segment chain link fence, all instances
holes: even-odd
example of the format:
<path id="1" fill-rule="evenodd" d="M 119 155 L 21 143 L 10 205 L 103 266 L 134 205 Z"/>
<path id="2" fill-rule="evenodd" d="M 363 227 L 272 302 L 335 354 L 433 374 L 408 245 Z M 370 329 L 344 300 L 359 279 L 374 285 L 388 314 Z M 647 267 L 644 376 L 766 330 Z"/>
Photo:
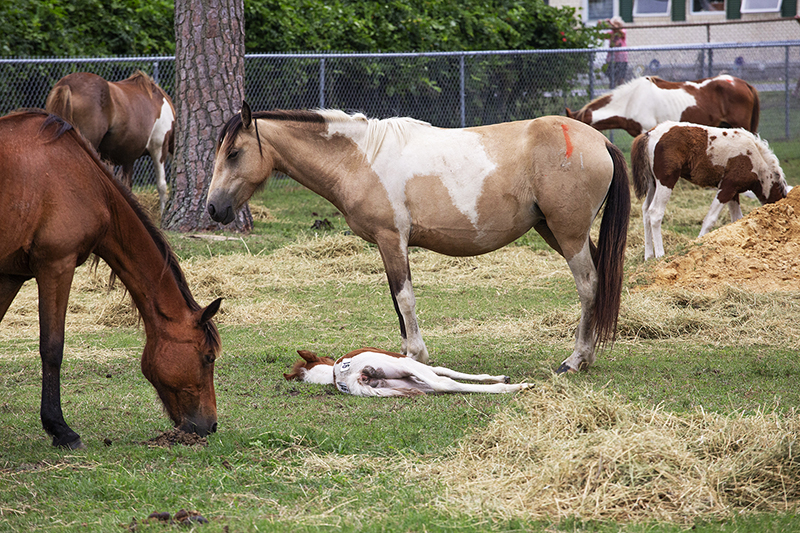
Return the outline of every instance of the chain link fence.
<path id="1" fill-rule="evenodd" d="M 606 62 L 608 49 L 505 51 L 483 52 L 361 54 L 250 54 L 245 57 L 246 97 L 253 110 L 331 108 L 362 112 L 371 117 L 411 116 L 441 127 L 468 127 L 563 113 L 566 106 L 575 109 L 611 90 Z M 628 66 L 623 81 L 647 74 L 674 81 L 692 80 L 727 73 L 747 80 L 759 90 L 761 98 L 760 134 L 769 141 L 789 139 L 797 142 L 800 154 L 800 41 L 741 44 L 709 44 L 627 48 Z M 62 76 L 79 71 L 93 72 L 111 81 L 124 79 L 138 69 L 148 73 L 170 96 L 174 94 L 174 57 L 133 57 L 121 58 L 0 59 L 0 110 L 3 114 L 21 107 L 43 107 L 49 90 Z M 145 186 L 153 183 L 152 164 L 147 157 L 137 162 L 135 184 Z"/>

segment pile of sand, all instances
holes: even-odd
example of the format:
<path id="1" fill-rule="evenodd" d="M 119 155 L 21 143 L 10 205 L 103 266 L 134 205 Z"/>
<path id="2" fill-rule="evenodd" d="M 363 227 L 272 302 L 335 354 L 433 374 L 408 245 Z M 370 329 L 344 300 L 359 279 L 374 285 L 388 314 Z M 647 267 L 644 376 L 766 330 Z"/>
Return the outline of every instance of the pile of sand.
<path id="1" fill-rule="evenodd" d="M 647 264 L 640 268 L 633 276 L 648 279 L 648 286 L 655 287 L 675 286 L 703 290 L 714 290 L 729 285 L 758 292 L 770 292 L 800 289 L 800 186 L 793 189 L 785 199 L 756 209 L 739 221 L 722 227 L 694 241 L 686 252 L 663 260 L 655 265 Z"/>

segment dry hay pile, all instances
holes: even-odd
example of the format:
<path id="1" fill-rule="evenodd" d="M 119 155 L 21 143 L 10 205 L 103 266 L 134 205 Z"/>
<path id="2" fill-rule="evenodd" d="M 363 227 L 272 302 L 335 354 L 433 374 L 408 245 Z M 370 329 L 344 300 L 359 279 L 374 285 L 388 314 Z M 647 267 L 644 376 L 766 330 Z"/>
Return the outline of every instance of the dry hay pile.
<path id="1" fill-rule="evenodd" d="M 416 466 L 422 476 L 433 475 L 448 488 L 442 497 L 447 508 L 456 505 L 468 512 L 484 512 L 504 518 L 550 519 L 572 517 L 603 520 L 693 522 L 699 517 L 718 518 L 745 511 L 785 511 L 795 509 L 800 501 L 800 459 L 797 440 L 800 433 L 800 417 L 773 413 L 725 416 L 700 412 L 687 415 L 675 415 L 656 408 L 637 407 L 605 391 L 576 386 L 567 380 L 557 378 L 518 395 L 514 404 L 480 432 L 467 439 L 454 456 L 428 469 Z"/>
<path id="2" fill-rule="evenodd" d="M 729 224 L 700 238 L 685 254 L 662 261 L 653 266 L 642 267 L 634 276 L 644 275 L 649 285 L 655 287 L 678 286 L 702 290 L 715 290 L 724 285 L 734 285 L 758 292 L 795 291 L 800 290 L 800 188 L 794 188 L 784 200 L 758 208 L 736 223 Z"/>

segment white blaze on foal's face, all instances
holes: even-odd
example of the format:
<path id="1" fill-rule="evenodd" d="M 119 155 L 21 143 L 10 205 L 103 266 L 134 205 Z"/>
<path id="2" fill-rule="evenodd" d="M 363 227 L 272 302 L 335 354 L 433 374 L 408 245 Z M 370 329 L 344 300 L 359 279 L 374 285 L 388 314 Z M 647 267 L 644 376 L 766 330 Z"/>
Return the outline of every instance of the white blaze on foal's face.
<path id="1" fill-rule="evenodd" d="M 477 228 L 479 216 L 477 207 L 484 181 L 497 166 L 489 157 L 483 145 L 479 134 L 464 130 L 435 128 L 425 123 L 406 119 L 389 119 L 381 121 L 370 120 L 367 127 L 364 120 L 329 122 L 327 136 L 342 135 L 348 137 L 358 146 L 385 189 L 394 211 L 399 228 L 409 223 L 405 221 L 406 188 L 412 177 L 437 176 L 448 192 L 454 207 L 460 212 Z"/>

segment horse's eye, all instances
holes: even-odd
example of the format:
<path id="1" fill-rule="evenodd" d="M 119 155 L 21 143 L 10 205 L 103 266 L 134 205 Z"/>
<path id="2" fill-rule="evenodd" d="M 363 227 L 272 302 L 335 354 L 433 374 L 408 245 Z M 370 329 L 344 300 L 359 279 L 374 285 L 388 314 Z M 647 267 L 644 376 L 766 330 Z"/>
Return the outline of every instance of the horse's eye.
<path id="1" fill-rule="evenodd" d="M 205 356 L 205 358 L 206 364 L 210 364 L 209 365 L 214 363 L 216 358 L 214 353 L 207 353 Z"/>
<path id="2" fill-rule="evenodd" d="M 228 160 L 233 160 L 237 158 L 240 152 L 239 150 L 233 150 L 229 153 L 228 158 Z"/>

